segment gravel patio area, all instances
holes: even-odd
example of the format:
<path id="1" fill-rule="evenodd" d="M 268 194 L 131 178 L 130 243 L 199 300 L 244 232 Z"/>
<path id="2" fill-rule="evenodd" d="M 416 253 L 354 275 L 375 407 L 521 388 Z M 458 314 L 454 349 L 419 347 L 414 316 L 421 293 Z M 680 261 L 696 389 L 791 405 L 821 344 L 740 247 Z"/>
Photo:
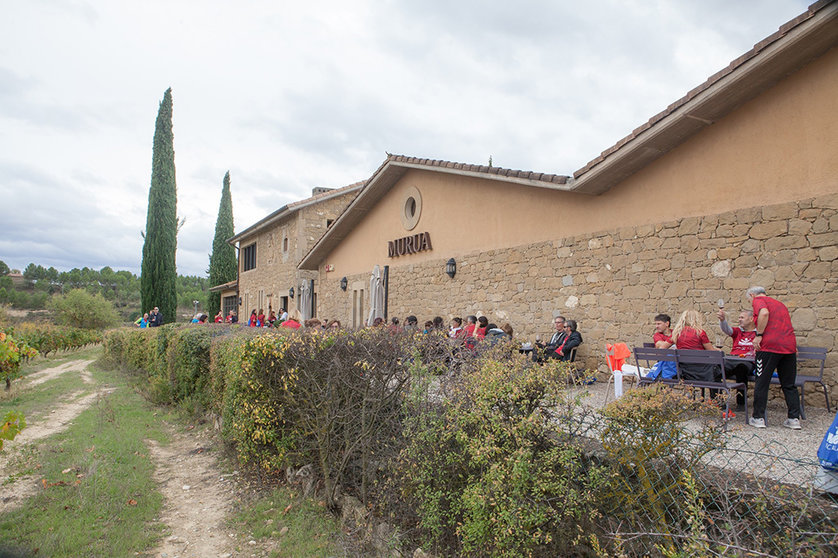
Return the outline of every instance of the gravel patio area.
<path id="1" fill-rule="evenodd" d="M 823 406 L 823 394 L 808 394 L 806 408 L 807 418 L 801 421 L 802 430 L 791 430 L 781 426 L 786 417 L 786 406 L 779 388 L 772 386 L 766 412 L 767 428 L 757 429 L 746 424 L 742 412 L 729 422 L 726 434 L 726 448 L 707 455 L 704 460 L 709 464 L 727 469 L 731 468 L 760 477 L 806 486 L 811 484 L 818 467 L 816 453 L 824 436 L 835 416 L 835 409 L 829 413 Z M 605 404 L 607 378 L 578 389 L 589 394 L 583 400 L 583 405 L 597 410 Z M 627 380 L 624 384 L 624 390 L 633 389 Z M 612 391 L 609 397 L 609 402 L 613 401 L 613 387 L 609 386 Z M 749 393 L 749 406 L 752 400 L 752 389 Z"/>

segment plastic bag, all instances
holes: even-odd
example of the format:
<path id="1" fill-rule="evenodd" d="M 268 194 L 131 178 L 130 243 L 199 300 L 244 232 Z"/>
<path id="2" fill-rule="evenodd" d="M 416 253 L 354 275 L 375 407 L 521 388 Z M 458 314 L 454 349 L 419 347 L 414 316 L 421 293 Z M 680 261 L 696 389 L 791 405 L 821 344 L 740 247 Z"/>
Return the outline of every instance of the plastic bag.
<path id="1" fill-rule="evenodd" d="M 676 378 L 677 374 L 676 363 L 671 361 L 657 361 L 652 367 L 646 377 L 650 379 L 656 379 L 659 377 L 666 379 Z"/>
<path id="2" fill-rule="evenodd" d="M 822 441 L 817 453 L 818 459 L 822 468 L 832 471 L 838 471 L 838 413 L 827 431 Z"/>

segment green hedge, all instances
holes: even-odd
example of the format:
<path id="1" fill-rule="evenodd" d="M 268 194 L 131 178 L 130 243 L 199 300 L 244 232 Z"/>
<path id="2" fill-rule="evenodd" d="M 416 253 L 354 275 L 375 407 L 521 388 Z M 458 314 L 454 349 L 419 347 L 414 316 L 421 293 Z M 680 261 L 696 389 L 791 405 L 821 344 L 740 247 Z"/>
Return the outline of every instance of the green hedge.
<path id="1" fill-rule="evenodd" d="M 222 417 L 222 437 L 234 443 L 241 461 L 271 472 L 315 463 L 325 484 L 327 502 L 333 506 L 338 485 L 354 486 L 363 497 L 373 484 L 381 455 L 396 453 L 391 440 L 400 438 L 403 395 L 410 379 L 411 358 L 398 358 L 411 344 L 407 338 L 374 331 L 317 334 L 216 325 L 166 326 L 144 330 L 122 329 L 108 334 L 105 344 L 106 359 L 145 375 L 142 385 L 152 399 L 162 403 L 186 404 L 192 410 L 210 409 Z"/>
<path id="2" fill-rule="evenodd" d="M 797 545 L 817 549 L 831 544 L 838 518 L 833 508 L 787 486 L 781 490 L 707 465 L 707 455 L 725 446 L 719 431 L 718 407 L 672 390 L 636 389 L 602 410 L 593 410 L 581 404 L 584 390 L 570 388 L 581 375 L 564 363 L 537 365 L 522 357 L 513 345 L 479 346 L 477 351 L 463 350 L 438 335 L 393 335 L 381 329 L 352 332 L 293 332 L 220 325 L 171 325 L 150 329 L 121 329 L 106 334 L 106 357 L 139 374 L 140 384 L 157 401 L 183 405 L 194 411 L 208 409 L 222 417 L 222 437 L 235 445 L 240 461 L 272 473 L 311 465 L 327 505 L 336 507 L 340 490 L 355 495 L 399 527 L 403 537 L 442 556 L 657 556 L 746 555 L 750 550 L 785 556 Z M 789 516 L 801 519 L 793 525 L 781 520 Z M 732 529 L 741 535 L 734 541 L 728 536 Z M 731 488 L 731 474 L 736 476 L 736 489 Z"/>

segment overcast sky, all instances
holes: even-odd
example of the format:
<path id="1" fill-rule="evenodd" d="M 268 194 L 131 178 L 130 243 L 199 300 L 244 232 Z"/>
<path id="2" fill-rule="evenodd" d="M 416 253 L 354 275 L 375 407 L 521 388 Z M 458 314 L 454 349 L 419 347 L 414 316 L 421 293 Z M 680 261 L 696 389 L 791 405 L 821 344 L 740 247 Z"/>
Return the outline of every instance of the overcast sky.
<path id="1" fill-rule="evenodd" d="M 151 170 L 153 126 L 164 91 L 172 86 L 179 217 L 187 219 L 178 237 L 177 270 L 182 275 L 206 275 L 224 173 L 231 172 L 235 228 L 237 233 L 283 205 L 309 196 L 313 187 L 340 187 L 369 177 L 389 153 L 485 164 L 491 154 L 495 166 L 561 174 L 573 172 L 805 9 L 809 2 L 794 0 L 599 0 L 437 1 L 412 2 L 343 0 L 318 2 L 187 0 L 0 0 L 0 260 L 21 270 L 30 262 L 65 270 L 77 267 L 127 269 L 139 274 Z"/>

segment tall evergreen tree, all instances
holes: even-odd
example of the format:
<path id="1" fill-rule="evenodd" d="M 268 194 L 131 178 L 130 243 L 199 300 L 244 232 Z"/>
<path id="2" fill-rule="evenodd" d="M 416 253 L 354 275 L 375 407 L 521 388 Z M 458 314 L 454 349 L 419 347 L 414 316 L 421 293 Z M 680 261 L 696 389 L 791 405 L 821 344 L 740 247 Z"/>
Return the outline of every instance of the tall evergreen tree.
<path id="1" fill-rule="evenodd" d="M 227 239 L 234 237 L 234 228 L 229 170 L 224 177 L 220 204 L 216 223 L 215 232 L 209 266 L 209 281 L 210 287 L 222 284 L 237 279 L 237 261 L 234 247 L 227 243 Z M 210 292 L 207 309 L 211 318 L 221 309 L 220 292 Z"/>
<path id="2" fill-rule="evenodd" d="M 176 245 L 177 241 L 176 186 L 172 123 L 172 97 L 170 88 L 166 90 L 160 104 L 155 127 L 152 162 L 152 172 L 147 215 L 141 274 L 141 295 L 142 311 L 146 312 L 158 306 L 165 322 L 175 322 L 177 301 Z"/>

